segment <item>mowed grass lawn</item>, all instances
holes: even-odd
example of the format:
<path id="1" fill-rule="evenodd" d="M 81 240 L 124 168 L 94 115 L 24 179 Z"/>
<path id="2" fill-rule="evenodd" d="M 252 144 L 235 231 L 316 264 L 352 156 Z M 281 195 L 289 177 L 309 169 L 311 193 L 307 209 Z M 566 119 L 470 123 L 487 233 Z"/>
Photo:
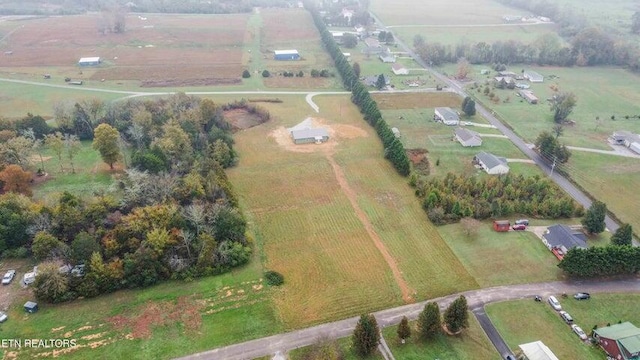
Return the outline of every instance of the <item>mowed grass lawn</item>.
<path id="1" fill-rule="evenodd" d="M 472 175 L 487 176 L 484 172 L 472 166 L 472 158 L 481 151 L 489 152 L 502 157 L 516 159 L 528 159 L 525 155 L 506 138 L 494 137 L 484 137 L 482 147 L 464 147 L 457 141 L 453 139 L 455 127 L 442 124 L 433 121 L 434 107 L 447 106 L 457 110 L 460 106 L 461 99 L 456 95 L 449 93 L 425 93 L 421 94 L 373 95 L 380 105 L 382 113 L 389 125 L 398 128 L 401 134 L 401 139 L 406 149 L 414 149 L 419 148 L 428 150 L 427 156 L 430 162 L 430 171 L 432 175 L 442 176 L 450 172 Z M 513 173 L 527 175 L 542 175 L 541 171 L 534 164 L 522 163 L 509 163 Z M 500 135 L 499 131 L 495 129 L 475 126 L 468 126 L 468 128 L 481 134 L 494 135 Z M 487 121 L 479 115 L 469 118 L 463 116 L 460 120 L 483 123 Z M 412 99 L 413 105 L 407 102 L 406 99 Z"/>
<path id="2" fill-rule="evenodd" d="M 274 310 L 269 295 L 272 290 L 260 281 L 262 269 L 257 254 L 250 265 L 223 275 L 194 280 L 190 282 L 172 281 L 146 289 L 121 291 L 96 298 L 55 305 L 41 303 L 39 312 L 26 315 L 21 304 L 34 298 L 25 291 L 19 292 L 8 311 L 9 320 L 2 325 L 2 337 L 6 339 L 42 339 L 59 338 L 76 339 L 79 349 L 57 354 L 67 359 L 168 359 L 281 332 L 282 328 Z M 23 348 L 17 352 L 18 358 L 47 357 L 53 355 L 50 348 Z M 168 321 L 169 312 L 177 312 L 179 316 Z M 13 349 L 3 349 L 5 357 Z M 10 286 L 20 287 L 15 280 Z M 193 310 L 197 315 L 189 316 Z"/>
<path id="3" fill-rule="evenodd" d="M 336 340 L 341 349 L 344 357 L 340 359 L 346 360 L 359 360 L 363 358 L 356 353 L 353 347 L 353 342 L 351 337 L 347 337 Z M 290 351 L 287 355 L 289 360 L 304 360 L 308 358 L 314 349 L 314 345 L 310 346 L 297 349 Z M 385 358 L 376 350 L 376 351 L 365 359 L 369 360 L 381 360 Z M 270 356 L 267 360 L 271 360 Z"/>
<path id="4" fill-rule="evenodd" d="M 316 116 L 301 97 L 278 104 L 263 104 L 270 110 L 274 121 L 236 134 L 236 148 L 240 156 L 240 163 L 228 173 L 240 196 L 244 208 L 254 218 L 264 245 L 265 267 L 284 273 L 285 285 L 275 296 L 278 313 L 287 328 L 294 328 L 355 315 L 365 312 L 402 304 L 401 292 L 388 266 L 351 205 L 329 162 L 329 155 L 342 171 L 348 187 L 353 191 L 358 205 L 366 215 L 373 228 L 398 264 L 403 277 L 414 292 L 416 300 L 434 297 L 477 286 L 429 222 L 404 178 L 399 177 L 382 156 L 382 147 L 373 130 L 363 120 L 347 96 L 324 96 L 314 98 L 322 111 Z M 290 151 L 279 145 L 269 133 L 283 126 L 289 127 L 303 120 L 311 114 L 336 130 L 333 148 L 326 150 L 328 145 L 308 145 L 312 152 L 304 153 Z"/>
<path id="5" fill-rule="evenodd" d="M 473 237 L 466 236 L 461 224 L 454 224 L 437 227 L 439 232 L 469 272 L 481 287 L 538 282 L 554 281 L 562 279 L 562 271 L 557 267 L 558 261 L 537 236 L 531 232 L 525 231 L 511 231 L 502 233 L 494 232 L 491 221 L 482 223 L 477 235 Z"/>
<path id="6" fill-rule="evenodd" d="M 72 168 L 65 154 L 62 154 L 62 162 L 58 159 L 56 154 L 45 146 L 43 153 L 44 167 L 48 175 L 45 181 L 38 184 L 33 187 L 34 197 L 38 199 L 56 198 L 60 193 L 66 191 L 78 196 L 90 196 L 97 192 L 106 191 L 113 181 L 113 175 L 122 171 L 122 167 L 121 163 L 115 163 L 115 170 L 110 170 L 108 165 L 103 162 L 98 151 L 92 149 L 92 141 L 82 141 L 82 147 L 74 158 L 74 163 L 75 173 L 72 173 Z M 33 155 L 32 160 L 34 167 L 41 167 L 40 159 L 38 155 Z M 40 182 L 40 177 L 36 179 Z"/>
<path id="7" fill-rule="evenodd" d="M 435 359 L 446 360 L 452 360 L 499 359 L 495 349 L 492 345 L 473 314 L 469 311 L 469 327 L 457 336 L 451 336 L 441 335 L 430 341 L 421 341 L 416 338 L 416 322 L 409 322 L 412 329 L 412 337 L 402 345 L 397 335 L 397 325 L 384 328 L 382 331 L 388 346 L 396 359 L 409 360 Z"/>
<path id="8" fill-rule="evenodd" d="M 576 359 L 593 360 L 606 358 L 604 354 L 598 347 L 584 343 L 572 332 L 570 328 L 546 302 L 536 303 L 529 299 L 516 301 L 491 304 L 485 307 L 487 313 L 498 330 L 511 349 L 516 349 L 519 344 L 540 340 L 544 342 L 560 359 Z M 577 301 L 572 298 L 560 299 L 563 309 L 571 314 L 575 321 L 588 335 L 595 324 L 601 327 L 609 323 L 614 324 L 620 321 L 629 321 L 635 324 L 640 323 L 640 316 L 637 310 L 637 305 L 640 300 L 640 295 L 634 294 L 592 294 L 592 298 L 587 301 Z"/>

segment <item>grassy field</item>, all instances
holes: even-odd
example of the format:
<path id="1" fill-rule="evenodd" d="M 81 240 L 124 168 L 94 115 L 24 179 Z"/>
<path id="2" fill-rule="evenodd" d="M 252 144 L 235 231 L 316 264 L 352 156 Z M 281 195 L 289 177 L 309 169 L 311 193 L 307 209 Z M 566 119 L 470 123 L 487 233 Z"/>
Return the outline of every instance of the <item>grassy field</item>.
<path id="1" fill-rule="evenodd" d="M 364 359 L 356 353 L 352 347 L 352 337 L 345 337 L 347 338 L 338 339 L 337 341 L 341 348 L 344 355 L 343 360 L 355 360 Z M 312 350 L 312 346 L 302 348 L 293 350 L 288 353 L 288 360 L 304 360 L 309 354 Z M 365 359 L 370 360 L 380 360 L 384 359 L 382 355 L 377 351 Z M 272 358 L 270 357 L 264 360 L 269 360 Z"/>
<path id="2" fill-rule="evenodd" d="M 474 167 L 471 161 L 476 154 L 481 151 L 486 151 L 502 157 L 518 159 L 526 159 L 525 155 L 511 143 L 508 139 L 496 137 L 484 137 L 482 146 L 470 148 L 462 147 L 457 141 L 453 140 L 454 127 L 447 126 L 433 121 L 434 108 L 438 106 L 447 106 L 457 109 L 461 101 L 458 96 L 450 93 L 425 93 L 423 94 L 375 94 L 374 97 L 377 101 L 386 120 L 390 126 L 399 128 L 401 135 L 401 139 L 406 148 L 412 149 L 419 148 L 427 149 L 431 174 L 436 175 L 444 175 L 449 172 L 483 176 L 484 173 Z M 524 163 L 514 163 L 512 171 L 518 174 L 531 175 L 542 174 L 535 165 Z M 470 126 L 469 128 L 481 134 L 497 135 L 501 134 L 496 129 Z M 471 118 L 462 117 L 462 120 L 486 124 L 486 120 L 477 115 Z"/>
<path id="3" fill-rule="evenodd" d="M 9 319 L 2 327 L 3 338 L 65 338 L 77 340 L 78 348 L 67 353 L 58 353 L 69 359 L 99 358 L 104 359 L 167 359 L 280 332 L 282 328 L 270 301 L 272 289 L 264 286 L 260 279 L 262 270 L 257 253 L 250 265 L 227 274 L 188 282 L 172 281 L 143 290 L 121 291 L 94 299 L 81 300 L 59 305 L 40 304 L 40 310 L 34 314 L 25 314 L 21 304 L 34 298 L 26 291 L 19 292 L 8 311 Z M 15 354 L 20 358 L 40 356 L 45 357 L 56 356 L 48 349 L 39 348 L 35 349 L 23 348 Z M 20 288 L 18 281 L 9 286 Z"/>
<path id="4" fill-rule="evenodd" d="M 569 6 L 574 9 L 574 12 L 586 17 L 589 22 L 603 28 L 608 32 L 625 36 L 630 40 L 640 42 L 640 36 L 631 34 L 631 18 L 634 12 L 638 10 L 637 2 L 633 0 L 620 0 L 613 2 L 604 2 L 593 0 L 559 0 L 555 3 L 561 8 L 565 6 Z"/>
<path id="5" fill-rule="evenodd" d="M 527 231 L 512 231 L 504 233 L 497 233 L 493 231 L 491 222 L 483 222 L 477 236 L 471 239 L 465 235 L 460 224 L 454 224 L 437 227 L 439 232 L 460 260 L 467 270 L 482 287 L 536 282 L 555 281 L 563 278 L 561 270 L 557 267 L 558 261 L 535 234 Z"/>
<path id="6" fill-rule="evenodd" d="M 454 0 L 446 2 L 416 2 L 412 0 L 400 0 L 392 2 L 381 0 L 372 0 L 370 8 L 387 26 L 398 25 L 428 24 L 439 25 L 445 25 L 462 24 L 466 25 L 491 24 L 503 24 L 502 16 L 507 15 L 523 14 L 523 11 L 507 7 L 493 0 Z M 460 9 L 454 12 L 450 9 Z"/>
<path id="7" fill-rule="evenodd" d="M 43 154 L 43 158 L 47 159 L 44 163 L 45 170 L 48 175 L 46 180 L 33 188 L 35 198 L 43 200 L 52 199 L 56 198 L 58 194 L 67 191 L 75 195 L 84 196 L 88 196 L 92 195 L 96 192 L 107 190 L 113 181 L 112 176 L 122 169 L 121 164 L 116 164 L 116 170 L 111 171 L 108 165 L 102 162 L 100 155 L 97 151 L 93 150 L 91 141 L 84 141 L 82 147 L 74 159 L 75 175 L 72 171 L 71 166 L 63 153 L 62 162 L 62 169 L 59 160 L 51 150 L 46 148 Z M 41 166 L 38 155 L 33 157 L 33 165 L 37 167 Z"/>
<path id="8" fill-rule="evenodd" d="M 374 132 L 362 119 L 348 97 L 328 96 L 315 98 L 321 110 L 318 121 L 329 127 L 334 134 L 329 143 L 321 145 L 292 146 L 288 135 L 272 137 L 283 132 L 282 126 L 292 126 L 311 114 L 311 109 L 305 106 L 301 97 L 281 104 L 265 104 L 274 117 L 274 121 L 236 134 L 240 163 L 228 173 L 240 195 L 245 208 L 255 219 L 264 243 L 266 267 L 284 273 L 286 286 L 274 296 L 279 315 L 288 329 L 345 317 L 402 303 L 402 288 L 390 269 L 390 262 L 375 245 L 377 237 L 400 271 L 402 279 L 410 288 L 415 299 L 429 298 L 477 286 L 430 223 L 404 179 L 396 175 L 389 164 L 382 157 L 382 148 Z"/>
<path id="9" fill-rule="evenodd" d="M 405 344 L 401 344 L 397 336 L 397 326 L 392 326 L 382 329 L 383 335 L 391 351 L 396 359 L 409 360 L 434 359 L 449 360 L 498 359 L 499 356 L 487 337 L 473 314 L 469 313 L 469 327 L 460 336 L 448 336 L 442 335 L 435 339 L 429 342 L 422 342 L 415 338 L 415 322 L 409 323 L 412 328 L 413 335 Z"/>
<path id="10" fill-rule="evenodd" d="M 519 344 L 540 340 L 544 342 L 560 359 L 582 359 L 587 360 L 604 358 L 603 352 L 597 347 L 581 342 L 578 338 L 556 313 L 545 303 L 535 303 L 529 299 L 487 305 L 486 310 L 492 321 L 511 349 L 516 349 Z M 620 321 L 630 321 L 636 324 L 640 323 L 640 316 L 637 311 L 637 304 L 640 299 L 640 295 L 624 294 L 594 294 L 591 300 L 580 302 L 571 298 L 561 301 L 564 310 L 570 313 L 577 324 L 589 333 L 593 325 L 604 326 L 608 323 L 614 324 Z"/>

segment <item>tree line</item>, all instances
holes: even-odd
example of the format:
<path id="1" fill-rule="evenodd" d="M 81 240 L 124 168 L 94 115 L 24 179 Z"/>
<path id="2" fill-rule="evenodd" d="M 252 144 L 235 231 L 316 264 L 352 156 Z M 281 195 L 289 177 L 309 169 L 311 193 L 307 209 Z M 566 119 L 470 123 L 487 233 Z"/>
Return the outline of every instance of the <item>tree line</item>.
<path id="1" fill-rule="evenodd" d="M 251 241 L 245 236 L 246 220 L 238 208 L 237 198 L 224 170 L 236 162 L 229 125 L 224 119 L 222 107 L 209 100 L 178 94 L 165 99 L 124 102 L 118 105 L 118 116 L 103 116 L 93 130 L 93 145 L 107 164 L 112 165 L 124 160 L 123 142 L 132 154 L 131 166 L 120 175 L 111 189 L 98 192 L 88 200 L 64 191 L 56 200 L 46 203 L 34 202 L 27 196 L 11 189 L 0 197 L 0 250 L 4 256 L 33 256 L 44 265 L 39 268 L 34 290 L 39 299 L 54 302 L 65 301 L 80 296 L 89 297 L 123 288 L 148 286 L 170 278 L 187 278 L 221 273 L 250 261 Z M 59 270 L 62 264 L 85 264 L 85 276 L 69 276 Z M 246 103 L 263 117 L 269 118 L 266 111 Z M 24 162 L 25 171 L 31 164 Z M 236 103 L 227 106 L 233 107 L 242 106 Z"/>
<path id="2" fill-rule="evenodd" d="M 480 220 L 492 217 L 503 217 L 515 214 L 521 214 L 544 218 L 566 218 L 582 216 L 584 212 L 583 208 L 560 190 L 551 180 L 537 175 L 532 177 L 516 176 L 509 174 L 498 177 L 467 177 L 460 175 L 449 173 L 444 177 L 417 180 L 411 183 L 416 187 L 416 194 L 421 200 L 423 208 L 432 222 L 436 224 L 443 224 L 457 221 L 468 216 Z"/>
<path id="3" fill-rule="evenodd" d="M 605 247 L 591 247 L 587 249 L 574 248 L 568 251 L 558 266 L 570 275 L 580 277 L 595 277 L 619 275 L 630 274 L 637 274 L 640 270 L 640 247 L 628 245 L 610 245 Z"/>
<path id="4" fill-rule="evenodd" d="M 331 34 L 328 30 L 319 12 L 311 2 L 307 1 L 305 6 L 310 12 L 316 26 L 320 33 L 323 44 L 325 48 L 330 54 L 343 81 L 344 86 L 352 92 L 351 102 L 357 105 L 364 118 L 376 131 L 383 144 L 384 150 L 384 155 L 401 175 L 408 176 L 411 170 L 410 161 L 402 144 L 398 138 L 396 138 L 387 122 L 382 117 L 382 115 L 377 105 L 366 88 L 360 81 L 353 68 L 349 63 Z"/>

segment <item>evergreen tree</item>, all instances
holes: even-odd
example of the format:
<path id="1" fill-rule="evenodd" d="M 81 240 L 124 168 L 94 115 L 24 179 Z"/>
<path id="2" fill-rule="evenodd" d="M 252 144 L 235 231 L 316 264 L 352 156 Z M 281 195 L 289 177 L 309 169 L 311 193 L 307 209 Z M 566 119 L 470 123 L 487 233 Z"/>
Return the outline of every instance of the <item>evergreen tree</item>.
<path id="1" fill-rule="evenodd" d="M 632 227 L 629 223 L 625 223 L 617 229 L 611 238 L 611 245 L 632 245 Z"/>
<path id="2" fill-rule="evenodd" d="M 361 73 L 361 68 L 359 63 L 357 62 L 356 61 L 353 65 L 353 71 L 356 77 L 359 78 Z"/>
<path id="3" fill-rule="evenodd" d="M 446 325 L 448 330 L 455 333 L 464 328 L 468 328 L 468 309 L 467 302 L 465 297 L 461 295 L 460 297 L 453 301 L 449 307 L 445 310 L 444 317 L 444 321 Z"/>
<path id="4" fill-rule="evenodd" d="M 404 344 L 406 339 L 410 338 L 411 334 L 411 327 L 410 329 L 408 318 L 404 316 L 401 321 L 398 327 L 397 332 L 399 338 L 400 338 L 402 343 Z"/>
<path id="5" fill-rule="evenodd" d="M 355 348 L 357 353 L 362 356 L 369 356 L 376 348 L 380 341 L 380 334 L 377 322 L 375 318 L 372 314 L 362 314 L 356 326 L 353 335 L 353 345 Z"/>
<path id="6" fill-rule="evenodd" d="M 602 202 L 598 201 L 594 201 L 591 206 L 587 211 L 583 219 L 582 220 L 582 224 L 587 231 L 591 234 L 600 233 L 605 230 L 605 218 L 607 210 L 606 205 Z"/>
<path id="7" fill-rule="evenodd" d="M 464 113 L 468 116 L 472 116 L 476 114 L 475 101 L 471 99 L 469 99 L 465 105 L 465 106 L 463 109 Z"/>
<path id="8" fill-rule="evenodd" d="M 378 77 L 375 85 L 378 90 L 382 90 L 386 85 L 386 81 L 384 75 L 382 74 L 381 73 Z"/>
<path id="9" fill-rule="evenodd" d="M 419 337 L 424 340 L 429 339 L 434 337 L 441 332 L 441 317 L 439 309 L 438 304 L 434 302 L 430 302 L 425 305 L 423 311 L 419 315 L 417 325 Z"/>

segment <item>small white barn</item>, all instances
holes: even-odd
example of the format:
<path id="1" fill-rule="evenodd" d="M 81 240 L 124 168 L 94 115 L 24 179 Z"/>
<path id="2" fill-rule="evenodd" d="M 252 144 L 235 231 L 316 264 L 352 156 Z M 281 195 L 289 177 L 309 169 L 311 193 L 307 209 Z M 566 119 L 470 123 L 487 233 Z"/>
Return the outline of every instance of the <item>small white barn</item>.
<path id="1" fill-rule="evenodd" d="M 460 121 L 458 113 L 452 109 L 448 107 L 437 107 L 434 111 L 434 120 L 443 122 L 445 125 L 454 126 L 458 126 Z"/>
<path id="2" fill-rule="evenodd" d="M 83 57 L 78 61 L 78 65 L 81 66 L 96 66 L 100 64 L 101 62 L 101 58 L 99 57 Z"/>
<path id="3" fill-rule="evenodd" d="M 474 163 L 478 165 L 486 172 L 491 175 L 498 175 L 507 174 L 510 169 L 505 158 L 498 157 L 490 153 L 484 152 L 479 152 L 474 158 Z"/>
<path id="4" fill-rule="evenodd" d="M 465 128 L 459 128 L 454 129 L 454 138 L 464 147 L 477 147 L 482 145 L 482 139 L 477 132 L 472 131 Z"/>

